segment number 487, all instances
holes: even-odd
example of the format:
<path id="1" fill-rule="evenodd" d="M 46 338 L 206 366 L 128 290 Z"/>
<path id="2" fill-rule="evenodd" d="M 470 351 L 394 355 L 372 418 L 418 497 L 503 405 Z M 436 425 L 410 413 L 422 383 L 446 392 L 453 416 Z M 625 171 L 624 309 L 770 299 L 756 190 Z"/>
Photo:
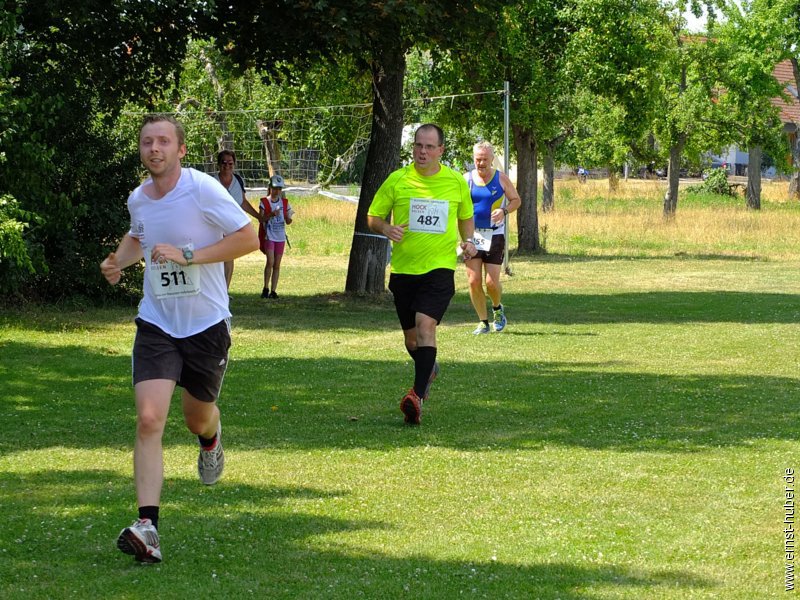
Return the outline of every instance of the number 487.
<path id="1" fill-rule="evenodd" d="M 421 215 L 417 218 L 417 222 L 422 225 L 433 226 L 437 225 L 440 217 L 433 215 Z"/>

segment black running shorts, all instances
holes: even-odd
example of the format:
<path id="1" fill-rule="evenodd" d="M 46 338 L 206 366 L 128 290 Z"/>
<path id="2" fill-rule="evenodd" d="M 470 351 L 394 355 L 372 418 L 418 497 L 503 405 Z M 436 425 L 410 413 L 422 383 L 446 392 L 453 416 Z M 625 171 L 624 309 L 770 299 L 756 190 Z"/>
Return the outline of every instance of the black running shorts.
<path id="1" fill-rule="evenodd" d="M 490 264 L 500 265 L 503 263 L 505 247 L 505 234 L 499 234 L 494 236 L 493 234 L 489 251 L 485 251 L 479 250 L 474 258 L 480 259 L 483 263 Z"/>
<path id="2" fill-rule="evenodd" d="M 137 328 L 132 357 L 134 385 L 142 381 L 157 379 L 173 380 L 200 401 L 213 402 L 218 399 L 228 362 L 228 352 L 231 343 L 229 323 L 227 318 L 203 331 L 187 338 L 174 338 L 158 327 L 137 317 L 136 322 Z"/>
<path id="3" fill-rule="evenodd" d="M 413 329 L 416 323 L 416 313 L 422 313 L 434 319 L 440 323 L 455 293 L 454 270 L 441 268 L 419 275 L 399 274 L 391 273 L 389 281 L 389 290 L 393 293 L 396 310 L 403 330 Z"/>

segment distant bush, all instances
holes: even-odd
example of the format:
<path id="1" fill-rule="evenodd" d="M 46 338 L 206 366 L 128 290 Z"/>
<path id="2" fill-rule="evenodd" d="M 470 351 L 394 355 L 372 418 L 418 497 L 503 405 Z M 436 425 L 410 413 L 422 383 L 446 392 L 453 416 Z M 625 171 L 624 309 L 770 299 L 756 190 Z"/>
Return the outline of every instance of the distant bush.
<path id="1" fill-rule="evenodd" d="M 5 2 L 0 13 L 0 202 L 0 300 L 57 302 L 74 296 L 92 302 L 129 297 L 129 285 L 138 287 L 139 278 L 125 277 L 125 286 L 108 286 L 100 274 L 99 263 L 118 243 L 130 224 L 125 199 L 141 178 L 135 134 L 119 126 L 119 115 L 131 102 L 152 105 L 158 98 L 154 92 L 178 74 L 194 24 L 195 4 L 178 0 L 161 3 L 94 3 L 91 11 L 76 3 L 60 3 L 55 11 L 41 2 Z M 153 26 L 167 18 L 171 27 Z"/>
<path id="2" fill-rule="evenodd" d="M 28 277 L 36 273 L 47 273 L 47 265 L 43 262 L 40 248 L 33 246 L 25 234 L 31 223 L 37 222 L 37 216 L 21 209 L 16 199 L 12 195 L 5 194 L 0 197 L 0 294 L 7 297 L 18 293 L 22 282 Z"/>
<path id="3" fill-rule="evenodd" d="M 691 194 L 706 193 L 728 196 L 732 196 L 736 195 L 731 190 L 728 180 L 727 171 L 724 169 L 706 169 L 703 173 L 703 179 L 702 183 L 686 187 L 686 192 Z"/>

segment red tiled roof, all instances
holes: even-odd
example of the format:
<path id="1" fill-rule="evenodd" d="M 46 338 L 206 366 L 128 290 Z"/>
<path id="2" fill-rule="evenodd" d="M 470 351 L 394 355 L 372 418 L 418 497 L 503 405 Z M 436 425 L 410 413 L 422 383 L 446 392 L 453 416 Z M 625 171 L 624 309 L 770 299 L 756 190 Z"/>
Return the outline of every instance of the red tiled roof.
<path id="1" fill-rule="evenodd" d="M 776 98 L 772 99 L 772 104 L 780 109 L 780 117 L 782 122 L 787 123 L 795 123 L 800 124 L 800 101 L 798 97 L 797 83 L 794 77 L 792 65 L 790 60 L 786 60 L 777 64 L 773 71 L 773 75 L 780 83 L 784 84 L 784 90 L 789 97 L 789 101 L 783 98 Z"/>

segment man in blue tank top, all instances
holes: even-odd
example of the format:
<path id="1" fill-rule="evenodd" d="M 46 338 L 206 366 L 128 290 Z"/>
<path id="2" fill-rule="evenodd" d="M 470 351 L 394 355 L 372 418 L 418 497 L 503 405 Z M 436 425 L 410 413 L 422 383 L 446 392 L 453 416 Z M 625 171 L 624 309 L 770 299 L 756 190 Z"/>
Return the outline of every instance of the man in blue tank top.
<path id="1" fill-rule="evenodd" d="M 501 268 L 504 258 L 506 216 L 521 206 L 521 198 L 507 175 L 493 166 L 494 154 L 492 145 L 484 141 L 473 146 L 475 169 L 466 173 L 465 178 L 469 186 L 474 208 L 476 255 L 465 262 L 468 277 L 470 297 L 479 319 L 478 327 L 472 332 L 476 335 L 503 331 L 507 322 L 501 299 L 502 288 L 500 281 Z M 490 328 L 486 303 L 487 294 L 491 300 L 493 309 L 493 322 Z M 486 291 L 482 288 L 485 271 Z"/>

